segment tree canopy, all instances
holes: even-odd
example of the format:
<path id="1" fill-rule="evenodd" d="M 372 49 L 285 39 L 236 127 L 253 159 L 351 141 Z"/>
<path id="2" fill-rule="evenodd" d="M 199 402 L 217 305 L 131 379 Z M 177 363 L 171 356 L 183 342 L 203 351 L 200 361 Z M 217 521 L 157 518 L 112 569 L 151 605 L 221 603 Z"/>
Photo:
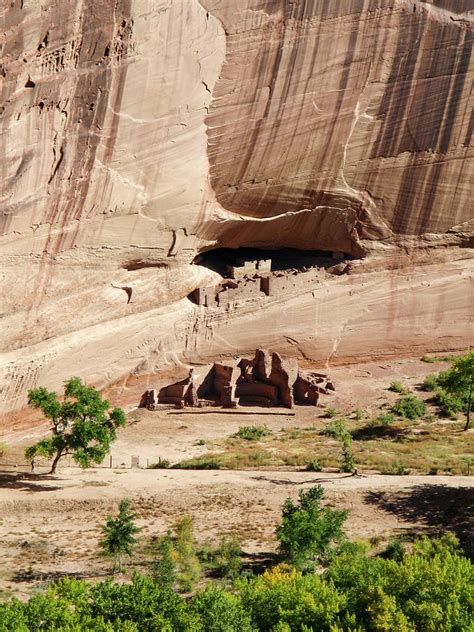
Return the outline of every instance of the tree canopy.
<path id="1" fill-rule="evenodd" d="M 110 450 L 111 443 L 116 439 L 116 429 L 125 425 L 126 420 L 124 411 L 120 408 L 110 409 L 110 403 L 103 398 L 97 389 L 87 386 L 77 377 L 72 377 L 65 383 L 64 400 L 60 401 L 56 393 L 42 387 L 30 390 L 28 396 L 29 405 L 40 410 L 52 423 L 52 436 L 44 439 L 29 447 L 25 452 L 26 458 L 31 459 L 38 455 L 53 459 L 51 473 L 54 473 L 61 457 L 71 455 L 80 466 L 86 468 L 102 462 Z"/>
<path id="2" fill-rule="evenodd" d="M 457 400 L 458 408 L 464 412 L 466 416 L 466 424 L 464 429 L 468 430 L 470 426 L 470 419 L 472 410 L 474 403 L 474 352 L 471 352 L 466 355 L 458 358 L 453 362 L 452 367 L 448 370 L 440 373 L 437 379 L 438 385 Z"/>

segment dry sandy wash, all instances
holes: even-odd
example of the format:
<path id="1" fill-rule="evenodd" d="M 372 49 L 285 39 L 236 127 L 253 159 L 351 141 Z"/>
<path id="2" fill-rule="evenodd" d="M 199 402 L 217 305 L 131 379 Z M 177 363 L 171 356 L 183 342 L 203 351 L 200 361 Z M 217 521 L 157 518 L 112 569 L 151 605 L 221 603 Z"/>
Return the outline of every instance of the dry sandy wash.
<path id="1" fill-rule="evenodd" d="M 0 206 L 1 359 L 0 404 L 7 414 L 24 406 L 28 389 L 40 383 L 56 389 L 74 373 L 101 387 L 133 374 L 148 374 L 225 355 L 241 354 L 263 346 L 321 364 L 433 350 L 464 350 L 473 339 L 473 114 L 473 0 L 76 0 L 12 0 L 0 4 L 1 87 Z M 317 276 L 269 297 L 245 296 L 215 309 L 196 305 L 187 298 L 195 289 L 220 284 L 221 274 L 193 261 L 206 250 L 242 247 L 279 249 L 287 247 L 345 255 L 349 264 L 342 274 Z"/>

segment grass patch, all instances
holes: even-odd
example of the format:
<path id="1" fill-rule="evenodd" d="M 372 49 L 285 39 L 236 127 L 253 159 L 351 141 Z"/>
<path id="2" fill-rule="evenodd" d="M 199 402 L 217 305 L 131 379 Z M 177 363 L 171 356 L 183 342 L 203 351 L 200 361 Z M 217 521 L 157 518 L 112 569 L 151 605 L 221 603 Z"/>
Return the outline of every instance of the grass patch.
<path id="1" fill-rule="evenodd" d="M 410 391 L 408 387 L 401 382 L 399 381 L 392 381 L 389 387 L 389 391 L 395 392 L 402 395 L 408 395 Z"/>
<path id="2" fill-rule="evenodd" d="M 182 461 L 173 466 L 175 469 L 208 470 L 214 470 L 221 469 L 222 465 L 221 460 L 213 456 L 207 457 L 200 457 Z"/>
<path id="3" fill-rule="evenodd" d="M 158 462 L 155 463 L 148 466 L 148 469 L 167 469 L 171 467 L 171 462 L 167 459 L 166 459 L 159 457 Z"/>
<path id="4" fill-rule="evenodd" d="M 424 355 L 421 359 L 422 362 L 428 363 L 432 363 L 451 362 L 456 359 L 457 356 L 453 355 L 435 356 L 430 356 Z"/>
<path id="5" fill-rule="evenodd" d="M 269 436 L 273 433 L 265 426 L 254 426 L 242 426 L 232 437 L 240 439 L 247 441 L 256 441 L 260 439 L 265 436 Z"/>

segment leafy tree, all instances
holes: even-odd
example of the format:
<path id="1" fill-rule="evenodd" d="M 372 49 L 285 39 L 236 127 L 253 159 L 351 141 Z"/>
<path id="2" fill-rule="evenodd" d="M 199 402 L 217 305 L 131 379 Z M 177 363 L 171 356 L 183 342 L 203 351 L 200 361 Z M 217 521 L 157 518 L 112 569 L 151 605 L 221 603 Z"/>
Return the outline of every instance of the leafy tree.
<path id="1" fill-rule="evenodd" d="M 349 432 L 347 432 L 341 436 L 342 446 L 340 466 L 340 471 L 347 473 L 354 473 L 356 466 L 356 459 L 354 454 L 352 450 L 352 437 Z"/>
<path id="2" fill-rule="evenodd" d="M 113 568 L 114 572 L 122 572 L 123 555 L 131 556 L 136 542 L 135 534 L 140 530 L 135 523 L 136 516 L 130 509 L 128 500 L 124 499 L 119 502 L 119 512 L 116 518 L 110 515 L 107 518 L 106 524 L 102 528 L 105 537 L 100 541 L 100 545 L 105 555 L 113 559 L 114 563 Z"/>
<path id="3" fill-rule="evenodd" d="M 243 606 L 239 597 L 224 590 L 216 584 L 209 584 L 205 589 L 197 593 L 192 600 L 192 607 L 194 611 L 200 615 L 204 628 L 208 632 L 257 632 L 257 630 L 252 624 L 250 615 Z"/>
<path id="4" fill-rule="evenodd" d="M 466 431 L 470 428 L 471 413 L 474 407 L 474 352 L 471 352 L 466 355 L 458 358 L 453 361 L 452 367 L 448 370 L 440 373 L 437 380 L 440 387 L 449 394 L 460 401 L 462 410 L 466 416 L 466 423 L 464 429 Z"/>
<path id="5" fill-rule="evenodd" d="M 175 560 L 176 556 L 173 545 L 173 541 L 170 532 L 168 534 L 160 538 L 156 544 L 156 556 L 151 565 L 151 576 L 156 584 L 161 588 L 173 589 L 176 580 L 176 565 Z"/>
<path id="6" fill-rule="evenodd" d="M 253 621 L 258 630 L 265 631 L 291 632 L 293 630 L 303 631 L 336 630 L 335 626 L 338 622 L 338 614 L 344 603 L 344 596 L 333 587 L 332 583 L 324 581 L 319 574 L 312 573 L 304 574 L 288 565 L 282 564 L 254 578 L 237 580 L 237 588 L 245 608 L 251 612 Z"/>
<path id="7" fill-rule="evenodd" d="M 324 493 L 323 487 L 319 485 L 306 490 L 301 490 L 299 494 L 299 500 L 296 504 L 289 497 L 283 505 L 282 522 L 278 526 L 276 532 L 280 545 L 280 550 L 286 559 L 299 568 L 304 568 L 315 561 L 321 562 L 327 559 L 332 552 L 332 545 L 342 540 L 344 536 L 342 526 L 347 517 L 348 512 L 344 510 L 334 510 L 328 507 L 322 508 L 320 503 Z"/>
<path id="8" fill-rule="evenodd" d="M 95 388 L 86 386 L 79 377 L 72 377 L 65 383 L 64 402 L 59 401 L 57 394 L 42 387 L 30 390 L 28 396 L 30 406 L 40 409 L 52 423 L 52 436 L 42 440 L 26 449 L 25 455 L 28 460 L 40 455 L 53 459 L 50 473 L 54 473 L 62 456 L 71 455 L 78 464 L 86 469 L 94 463 L 101 463 L 109 452 L 111 443 L 116 439 L 116 429 L 125 425 L 125 414 L 121 408 L 110 410 L 110 405 Z"/>

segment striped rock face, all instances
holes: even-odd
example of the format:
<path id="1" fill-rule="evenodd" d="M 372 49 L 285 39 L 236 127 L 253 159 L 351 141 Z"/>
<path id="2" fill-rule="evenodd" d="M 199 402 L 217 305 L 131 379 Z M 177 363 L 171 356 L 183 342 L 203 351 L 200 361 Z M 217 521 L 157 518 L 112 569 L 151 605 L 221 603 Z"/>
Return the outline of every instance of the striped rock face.
<path id="1" fill-rule="evenodd" d="M 423 347 L 462 348 L 471 337 L 472 226 L 474 221 L 473 80 L 473 0 L 79 0 L 13 0 L 0 6 L 0 127 L 0 282 L 2 287 L 0 385 L 4 411 L 23 406 L 27 389 L 40 383 L 56 388 L 73 373 L 102 386 L 134 372 L 157 371 L 163 366 L 252 349 L 261 344 L 317 361 L 378 355 L 392 334 L 397 353 L 412 349 L 414 339 Z M 361 275 L 324 282 L 324 302 L 320 286 L 287 298 L 288 320 L 274 317 L 271 299 L 206 315 L 186 298 L 193 290 L 220 282 L 218 273 L 191 263 L 200 252 L 219 247 L 292 248 L 342 252 L 365 261 Z M 393 282 L 393 270 L 409 265 L 409 284 Z M 420 280 L 432 279 L 417 307 Z M 347 309 L 355 319 L 348 328 Z M 367 305 L 376 305 L 367 319 Z M 429 257 L 418 254 L 429 246 Z"/>

